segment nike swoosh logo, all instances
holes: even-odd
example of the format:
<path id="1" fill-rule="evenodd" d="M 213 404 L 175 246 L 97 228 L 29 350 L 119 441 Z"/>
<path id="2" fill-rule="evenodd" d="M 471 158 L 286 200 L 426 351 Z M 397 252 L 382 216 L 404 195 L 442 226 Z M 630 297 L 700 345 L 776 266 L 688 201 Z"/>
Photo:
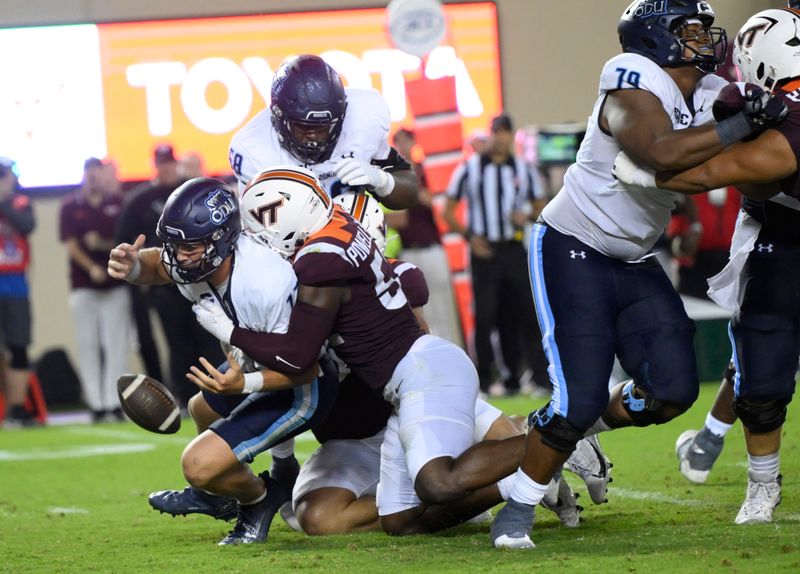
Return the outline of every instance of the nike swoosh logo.
<path id="1" fill-rule="evenodd" d="M 701 455 L 706 454 L 705 450 L 695 445 L 693 445 L 691 449 L 691 451 L 695 454 Z"/>
<path id="2" fill-rule="evenodd" d="M 277 355 L 275 357 L 277 361 L 285 364 L 295 369 L 300 370 L 300 367 L 297 366 L 285 360 L 281 357 Z"/>

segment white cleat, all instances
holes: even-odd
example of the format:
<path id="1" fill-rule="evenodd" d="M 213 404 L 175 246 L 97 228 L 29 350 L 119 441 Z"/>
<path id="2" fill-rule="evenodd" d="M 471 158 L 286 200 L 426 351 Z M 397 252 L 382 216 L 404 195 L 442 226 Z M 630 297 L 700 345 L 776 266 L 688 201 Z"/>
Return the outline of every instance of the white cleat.
<path id="1" fill-rule="evenodd" d="M 503 548 L 526 549 L 535 548 L 535 545 L 527 534 L 520 533 L 522 536 L 515 536 L 514 534 L 508 535 L 505 534 L 500 536 L 493 541 L 494 548 Z"/>
<path id="2" fill-rule="evenodd" d="M 577 475 L 584 481 L 589 495 L 594 504 L 601 504 L 609 501 L 606 498 L 608 483 L 612 482 L 611 471 L 613 465 L 605 455 L 596 434 L 581 440 L 576 444 L 576 448 L 564 464 L 564 468 Z"/>
<path id="3" fill-rule="evenodd" d="M 705 428 L 700 430 L 687 430 L 680 434 L 676 442 L 675 451 L 679 461 L 679 470 L 684 477 L 691 482 L 698 484 L 705 483 L 715 462 L 719 456 L 724 445 L 724 439 L 715 435 Z"/>
<path id="4" fill-rule="evenodd" d="M 780 475 L 774 480 L 766 482 L 754 479 L 754 473 L 748 471 L 748 484 L 745 499 L 735 519 L 735 524 L 751 524 L 768 523 L 772 521 L 773 511 L 781 503 L 781 490 L 782 476 Z"/>
<path id="5" fill-rule="evenodd" d="M 580 523 L 580 513 L 583 509 L 576 501 L 578 495 L 574 493 L 564 478 L 558 477 L 558 479 L 554 478 L 548 485 L 548 490 L 541 502 L 540 505 L 556 514 L 561 522 L 563 526 L 570 528 L 578 527 Z"/>
<path id="6" fill-rule="evenodd" d="M 294 512 L 293 508 L 292 501 L 289 501 L 284 503 L 279 510 L 279 514 L 288 527 L 297 532 L 304 532 Z"/>

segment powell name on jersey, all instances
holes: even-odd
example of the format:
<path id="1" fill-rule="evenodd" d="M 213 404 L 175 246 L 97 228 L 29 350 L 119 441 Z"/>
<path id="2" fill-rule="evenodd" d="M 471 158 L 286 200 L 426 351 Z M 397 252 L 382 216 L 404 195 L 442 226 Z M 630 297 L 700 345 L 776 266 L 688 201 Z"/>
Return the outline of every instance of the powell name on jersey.
<path id="1" fill-rule="evenodd" d="M 294 269 L 300 283 L 311 286 L 336 285 L 346 284 L 350 296 L 342 305 L 337 316 L 331 341 L 336 353 L 360 379 L 373 388 L 382 388 L 390 378 L 396 365 L 405 355 L 415 340 L 424 334 L 418 325 L 404 294 L 397 276 L 388 262 L 384 258 L 369 233 L 348 214 L 336 205 L 332 219 L 324 228 L 310 238 L 295 256 Z"/>
<path id="2" fill-rule="evenodd" d="M 373 89 L 345 88 L 348 104 L 340 135 L 329 159 L 317 164 L 304 165 L 314 173 L 329 193 L 333 184 L 338 180 L 334 171 L 335 165 L 343 159 L 352 157 L 368 162 L 374 160 L 383 161 L 389 157 L 391 149 L 387 140 L 390 127 L 390 117 L 388 107 L 380 93 Z M 272 115 L 269 108 L 265 108 L 233 136 L 229 151 L 229 161 L 239 183 L 240 193 L 249 180 L 260 172 L 275 165 L 303 165 L 301 161 L 296 158 L 280 145 L 277 133 L 272 125 Z"/>

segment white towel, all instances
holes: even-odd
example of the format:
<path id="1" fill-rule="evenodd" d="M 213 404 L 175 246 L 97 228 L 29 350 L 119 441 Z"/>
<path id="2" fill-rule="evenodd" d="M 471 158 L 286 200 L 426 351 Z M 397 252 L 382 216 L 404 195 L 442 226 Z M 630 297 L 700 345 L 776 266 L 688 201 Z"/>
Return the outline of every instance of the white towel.
<path id="1" fill-rule="evenodd" d="M 738 308 L 739 292 L 739 279 L 748 256 L 753 249 L 761 228 L 761 224 L 744 211 L 740 211 L 733 236 L 730 252 L 729 261 L 725 268 L 716 275 L 708 279 L 709 288 L 707 292 L 710 298 L 719 305 L 734 312 Z"/>

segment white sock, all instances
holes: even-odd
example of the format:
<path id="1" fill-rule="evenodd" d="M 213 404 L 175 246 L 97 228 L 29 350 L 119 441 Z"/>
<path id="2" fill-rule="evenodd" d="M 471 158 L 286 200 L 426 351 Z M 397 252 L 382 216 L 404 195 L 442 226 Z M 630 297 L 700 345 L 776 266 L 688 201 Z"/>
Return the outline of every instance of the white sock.
<path id="1" fill-rule="evenodd" d="M 290 438 L 274 446 L 270 449 L 270 453 L 273 457 L 282 458 L 288 458 L 294 455 L 295 440 L 294 438 Z"/>
<path id="2" fill-rule="evenodd" d="M 731 428 L 732 428 L 733 424 L 727 424 L 717 419 L 709 412 L 706 417 L 705 423 L 705 427 L 709 429 L 710 432 L 719 437 L 724 437 Z"/>
<path id="3" fill-rule="evenodd" d="M 240 501 L 240 505 L 245 506 L 253 505 L 257 504 L 262 501 L 266 498 L 267 494 L 266 487 L 262 495 L 251 501 L 245 502 Z"/>
<path id="4" fill-rule="evenodd" d="M 748 454 L 749 464 L 749 469 L 754 474 L 758 474 L 760 478 L 764 478 L 769 480 L 761 480 L 761 482 L 770 482 L 776 479 L 779 474 L 780 462 L 779 451 L 775 453 L 763 456 L 754 456 Z"/>
<path id="5" fill-rule="evenodd" d="M 515 474 L 513 474 L 504 478 L 497 482 L 497 485 L 501 495 L 502 499 L 506 501 L 509 500 L 515 481 Z"/>
<path id="6" fill-rule="evenodd" d="M 585 432 L 584 436 L 586 437 L 601 433 L 613 430 L 601 417 Z"/>
<path id="7" fill-rule="evenodd" d="M 531 505 L 536 505 L 541 501 L 545 494 L 547 489 L 547 484 L 543 485 L 536 482 L 523 472 L 520 467 L 514 476 L 515 480 L 509 497 L 518 502 Z"/>

